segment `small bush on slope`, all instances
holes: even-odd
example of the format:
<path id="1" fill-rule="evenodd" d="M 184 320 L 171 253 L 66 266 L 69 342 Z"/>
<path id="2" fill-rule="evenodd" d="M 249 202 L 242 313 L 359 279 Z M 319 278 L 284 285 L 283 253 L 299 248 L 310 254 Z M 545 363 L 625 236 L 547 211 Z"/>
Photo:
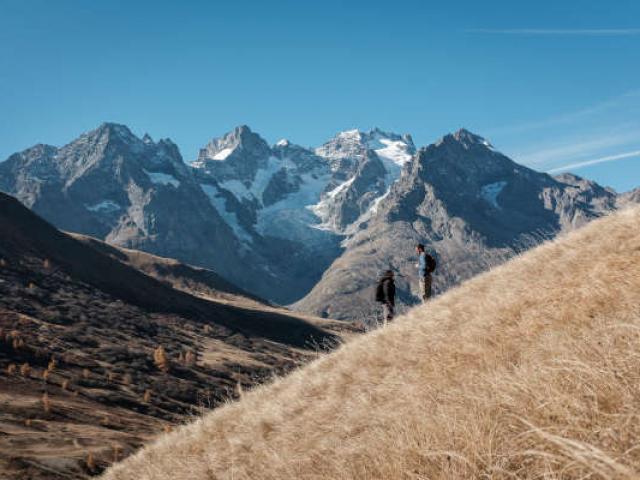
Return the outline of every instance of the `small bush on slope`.
<path id="1" fill-rule="evenodd" d="M 111 470 L 104 477 L 110 480 L 187 478 L 194 479 L 381 479 L 636 478 L 640 470 L 640 211 L 636 208 L 596 222 L 564 238 L 545 245 L 446 294 L 427 306 L 418 307 L 389 327 L 360 338 L 290 376 L 245 395 L 242 401 L 225 407 L 167 436 Z"/>

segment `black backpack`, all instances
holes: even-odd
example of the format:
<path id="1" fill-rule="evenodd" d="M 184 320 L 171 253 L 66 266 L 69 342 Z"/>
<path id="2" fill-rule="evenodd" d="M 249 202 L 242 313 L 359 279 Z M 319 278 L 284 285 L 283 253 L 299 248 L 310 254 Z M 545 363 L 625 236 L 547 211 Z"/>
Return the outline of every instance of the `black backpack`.
<path id="1" fill-rule="evenodd" d="M 427 273 L 433 273 L 436 269 L 437 264 L 435 258 L 429 254 L 425 252 L 425 257 Z"/>

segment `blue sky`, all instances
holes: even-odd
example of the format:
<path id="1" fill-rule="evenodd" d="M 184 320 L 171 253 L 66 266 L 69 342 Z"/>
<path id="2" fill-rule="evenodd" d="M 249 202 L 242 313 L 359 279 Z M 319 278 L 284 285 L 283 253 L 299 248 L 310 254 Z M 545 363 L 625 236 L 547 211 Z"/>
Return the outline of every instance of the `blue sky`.
<path id="1" fill-rule="evenodd" d="M 569 164 L 574 172 L 623 191 L 640 185 L 640 3 L 636 0 L 599 1 L 579 0 L 520 2 L 502 0 L 398 1 L 244 1 L 0 0 L 0 159 L 39 142 L 61 145 L 105 121 L 125 122 L 137 134 L 148 132 L 155 138 L 170 137 L 179 145 L 186 160 L 192 160 L 201 146 L 239 124 L 248 124 L 272 143 L 283 137 L 303 145 L 316 146 L 340 130 L 375 127 L 410 134 L 420 146 L 462 126 L 488 138 L 496 147 L 513 158 L 536 169 L 560 171 Z"/>

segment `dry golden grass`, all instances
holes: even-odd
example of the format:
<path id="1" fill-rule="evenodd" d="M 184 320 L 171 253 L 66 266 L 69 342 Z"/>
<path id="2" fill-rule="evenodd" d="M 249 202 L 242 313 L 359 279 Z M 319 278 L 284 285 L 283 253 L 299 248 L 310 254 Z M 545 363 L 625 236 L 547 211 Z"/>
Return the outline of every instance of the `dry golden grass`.
<path id="1" fill-rule="evenodd" d="M 230 479 L 530 479 L 637 478 L 640 474 L 640 209 L 632 209 L 594 223 L 562 239 L 544 245 L 507 264 L 470 281 L 424 307 L 419 307 L 389 326 L 359 338 L 285 378 L 242 395 L 242 401 L 221 408 L 193 424 L 174 431 L 107 472 L 106 480 Z"/>
<path id="2" fill-rule="evenodd" d="M 155 364 L 157 368 L 166 373 L 169 369 L 169 360 L 164 347 L 161 345 L 154 350 L 153 355 L 154 364 Z"/>

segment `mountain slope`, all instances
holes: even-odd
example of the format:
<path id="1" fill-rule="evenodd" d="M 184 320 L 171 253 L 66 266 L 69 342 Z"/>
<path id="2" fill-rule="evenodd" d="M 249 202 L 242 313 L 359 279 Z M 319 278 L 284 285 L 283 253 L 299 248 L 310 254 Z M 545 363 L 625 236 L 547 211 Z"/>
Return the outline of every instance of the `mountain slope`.
<path id="1" fill-rule="evenodd" d="M 240 126 L 222 137 L 211 140 L 200 152 L 199 158 L 191 164 L 203 190 L 234 231 L 248 257 L 263 268 L 265 283 L 257 292 L 282 303 L 289 303 L 302 297 L 314 286 L 326 269 L 340 253 L 340 242 L 343 236 L 372 205 L 385 194 L 415 150 L 410 137 L 374 130 L 369 132 L 351 131 L 341 133 L 315 151 L 281 140 L 271 147 L 247 126 Z"/>
<path id="2" fill-rule="evenodd" d="M 105 249 L 115 249 L 94 240 L 81 242 L 55 229 L 13 198 L 0 193 L 0 401 L 0 476 L 25 479 L 82 478 L 129 453 L 164 429 L 238 394 L 238 385 L 246 387 L 293 368 L 317 355 L 317 348 L 335 341 L 338 336 L 323 329 L 322 321 L 309 321 L 248 299 L 241 303 L 239 292 L 218 294 L 210 276 L 166 259 L 148 259 L 149 255 L 129 252 L 122 262 L 116 253 L 105 254 Z M 131 266 L 142 258 L 142 266 L 153 268 L 156 279 Z M 187 293 L 193 287 L 206 290 L 197 297 Z M 170 281 L 185 285 L 183 291 L 171 287 Z M 161 267 L 169 267 L 167 276 Z M 222 301 L 212 300 L 221 295 Z"/>
<path id="3" fill-rule="evenodd" d="M 107 123 L 60 148 L 40 145 L 16 154 L 0 164 L 0 189 L 13 195 L 59 228 L 99 238 L 114 246 L 136 249 L 210 270 L 256 296 L 315 315 L 344 319 L 371 319 L 375 314 L 371 288 L 380 272 L 389 268 L 399 271 L 401 309 L 418 301 L 411 283 L 414 272 L 413 245 L 426 242 L 440 260 L 435 286 L 439 292 L 547 238 L 580 226 L 587 221 L 639 199 L 637 192 L 621 195 L 568 173 L 554 178 L 513 163 L 482 138 L 463 129 L 417 152 L 411 137 L 375 129 L 368 131 L 353 130 L 340 132 L 315 150 L 283 140 L 271 145 L 245 125 L 207 143 L 191 165 L 186 165 L 172 141 L 136 137 L 126 126 Z"/>
<path id="4" fill-rule="evenodd" d="M 612 215 L 531 251 L 444 294 L 427 306 L 417 308 L 388 327 L 350 342 L 337 351 L 279 381 L 245 395 L 243 399 L 167 436 L 107 472 L 106 480 L 190 478 L 339 479 L 427 478 L 431 479 L 636 478 L 640 473 L 640 453 L 637 448 L 640 387 L 636 379 L 640 342 L 640 235 L 640 207 Z"/>
<path id="5" fill-rule="evenodd" d="M 400 274 L 397 283 L 401 305 L 414 305 L 418 297 L 414 250 L 417 243 L 424 243 L 437 259 L 439 264 L 434 280 L 436 292 L 441 292 L 546 239 L 581 226 L 591 220 L 616 209 L 617 194 L 571 174 L 555 178 L 517 164 L 496 150 L 484 139 L 465 130 L 460 130 L 421 150 L 407 166 L 404 173 L 357 231 L 343 242 L 345 250 L 324 274 L 322 279 L 305 298 L 295 304 L 294 308 L 311 313 L 337 319 L 370 319 L 376 315 L 372 289 L 381 271 L 391 268 Z"/>
<path id="6" fill-rule="evenodd" d="M 623 206 L 631 204 L 640 203 L 640 188 L 638 188 L 633 190 L 622 195 L 620 199 L 620 202 Z"/>
<path id="7" fill-rule="evenodd" d="M 260 267 L 259 284 L 252 290 L 279 303 L 289 303 L 307 293 L 338 253 L 339 241 L 335 236 L 311 227 L 316 221 L 314 214 L 305 207 L 317 202 L 330 177 L 329 167 L 322 159 L 309 150 L 283 141 L 272 147 L 246 126 L 241 126 L 222 137 L 212 140 L 200 153 L 198 160 L 192 163 L 194 173 L 202 189 L 233 230 L 241 245 L 241 251 L 251 263 Z"/>
<path id="8" fill-rule="evenodd" d="M 241 304 L 252 303 L 265 308 L 268 304 L 266 300 L 259 298 L 229 282 L 213 271 L 204 268 L 188 265 L 171 258 L 159 257 L 145 252 L 113 246 L 90 236 L 70 233 L 73 238 L 89 245 L 94 249 L 119 261 L 123 262 L 144 273 L 163 282 L 168 283 L 175 288 L 197 296 L 203 296 L 217 300 Z"/>
<path id="9" fill-rule="evenodd" d="M 154 142 L 147 136 L 140 140 L 124 125 L 106 123 L 61 148 L 38 146 L 12 156 L 0 165 L 0 190 L 15 196 L 24 204 L 59 228 L 100 238 L 114 245 L 137 249 L 212 268 L 232 281 L 241 280 L 249 286 L 258 273 L 248 265 L 238 268 L 242 261 L 240 245 L 231 229 L 218 213 L 193 177 L 191 170 L 184 163 L 176 146 L 169 140 Z"/>
<path id="10" fill-rule="evenodd" d="M 208 268 L 257 295 L 284 304 L 299 299 L 309 291 L 341 251 L 340 242 L 344 233 L 388 188 L 415 150 L 410 138 L 380 131 L 341 133 L 315 152 L 283 140 L 272 146 L 246 126 L 240 126 L 227 134 L 208 143 L 191 166 L 184 164 L 177 148 L 170 140 L 154 141 L 147 135 L 140 140 L 124 125 L 106 123 L 61 148 L 39 145 L 16 154 L 0 164 L 0 190 L 9 193 L 59 228 L 96 237 L 116 246 L 136 249 Z"/>

